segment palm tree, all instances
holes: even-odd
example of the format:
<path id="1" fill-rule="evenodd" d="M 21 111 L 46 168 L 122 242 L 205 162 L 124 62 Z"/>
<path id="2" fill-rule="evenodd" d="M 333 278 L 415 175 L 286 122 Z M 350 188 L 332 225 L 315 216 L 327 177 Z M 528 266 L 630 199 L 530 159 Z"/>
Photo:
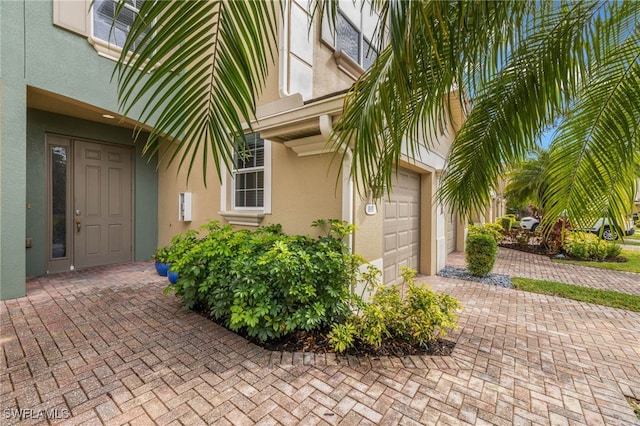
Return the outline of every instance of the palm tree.
<path id="1" fill-rule="evenodd" d="M 548 150 L 537 147 L 528 158 L 512 167 L 512 169 L 508 174 L 508 182 L 505 188 L 505 196 L 508 206 L 518 207 L 532 204 L 541 215 L 544 211 L 544 202 L 548 186 L 548 183 L 545 178 L 549 168 L 549 160 L 550 158 Z"/>
<path id="2" fill-rule="evenodd" d="M 338 147 L 351 146 L 353 153 L 353 175 L 361 192 L 385 182 L 389 189 L 393 171 L 405 151 L 412 155 L 422 143 L 429 147 L 441 122 L 451 119 L 451 96 L 469 107 L 467 118 L 453 143 L 439 195 L 465 215 L 486 204 L 499 177 L 535 147 L 537 137 L 556 122 L 562 122 L 550 150 L 549 187 L 544 200 L 551 218 L 566 210 L 575 222 L 584 223 L 603 214 L 615 221 L 631 206 L 640 154 L 640 1 L 562 1 L 558 2 L 488 1 L 417 1 L 371 0 L 381 17 L 377 40 L 379 55 L 370 69 L 354 85 L 346 97 L 344 113 L 331 140 Z M 233 160 L 228 147 L 255 115 L 255 99 L 264 83 L 277 30 L 278 6 L 268 2 L 211 1 L 205 2 L 145 2 L 129 34 L 127 48 L 137 45 L 132 55 L 123 55 L 116 70 L 124 112 L 140 102 L 145 107 L 139 121 L 157 120 L 146 149 L 156 151 L 160 135 L 178 138 L 171 158 L 194 167 L 195 152 L 204 151 L 205 170 L 207 159 L 214 161 L 218 171 Z M 338 1 L 328 0 L 315 4 L 318 9 L 333 20 Z M 136 70 L 155 70 L 148 78 Z M 154 31 L 148 31 L 149 22 L 154 22 Z"/>

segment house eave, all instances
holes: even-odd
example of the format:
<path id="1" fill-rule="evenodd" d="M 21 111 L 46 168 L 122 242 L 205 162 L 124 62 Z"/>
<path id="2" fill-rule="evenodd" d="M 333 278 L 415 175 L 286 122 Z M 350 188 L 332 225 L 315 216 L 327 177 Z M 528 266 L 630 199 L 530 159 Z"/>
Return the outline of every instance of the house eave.
<path id="1" fill-rule="evenodd" d="M 316 155 L 332 151 L 327 146 L 328 135 L 327 130 L 331 127 L 334 118 L 342 114 L 345 93 L 341 93 L 334 96 L 304 103 L 299 95 L 293 95 L 262 106 L 257 109 L 257 119 L 252 125 L 254 131 L 259 132 L 264 139 L 282 143 L 293 150 L 300 156 Z M 284 108 L 279 110 L 279 106 Z"/>

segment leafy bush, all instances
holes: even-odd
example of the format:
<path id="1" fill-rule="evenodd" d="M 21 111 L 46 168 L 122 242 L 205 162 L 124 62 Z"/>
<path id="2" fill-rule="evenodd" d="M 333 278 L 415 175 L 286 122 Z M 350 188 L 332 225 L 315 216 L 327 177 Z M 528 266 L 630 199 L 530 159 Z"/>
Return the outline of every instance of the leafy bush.
<path id="1" fill-rule="evenodd" d="M 505 231 L 507 231 L 511 229 L 512 225 L 512 219 L 508 217 L 503 217 L 501 218 L 500 219 L 500 224 Z"/>
<path id="2" fill-rule="evenodd" d="M 526 230 L 522 229 L 517 229 L 515 235 L 515 239 L 518 245 L 522 246 L 526 246 L 530 244 L 531 238 L 531 231 Z"/>
<path id="3" fill-rule="evenodd" d="M 170 246 L 163 246 L 165 247 L 158 248 L 154 253 L 152 256 L 153 259 L 160 263 L 168 263 L 168 260 L 170 252 Z"/>
<path id="4" fill-rule="evenodd" d="M 193 233 L 177 238 L 177 243 L 182 245 L 181 255 L 176 257 L 172 268 L 180 277 L 173 289 L 187 308 L 201 309 L 233 330 L 245 330 L 248 335 L 264 340 L 276 338 L 300 329 L 307 330 L 322 328 L 344 318 L 349 313 L 350 286 L 354 277 L 356 258 L 348 253 L 345 244 L 334 233 L 345 232 L 349 229 L 343 225 L 336 231 L 338 221 L 329 221 L 329 234 L 316 239 L 304 236 L 290 236 L 282 234 L 280 226 L 261 227 L 254 231 L 243 230 L 235 231 L 229 225 L 221 226 L 215 221 L 203 227 L 207 234 L 198 239 Z"/>
<path id="5" fill-rule="evenodd" d="M 621 252 L 621 247 L 616 243 L 600 239 L 597 235 L 583 232 L 576 232 L 568 234 L 565 240 L 563 246 L 565 252 L 572 257 L 583 260 L 587 260 L 591 259 L 600 260 L 618 257 Z"/>
<path id="6" fill-rule="evenodd" d="M 543 233 L 544 238 L 543 243 L 546 246 L 549 253 L 558 253 L 564 244 L 567 238 L 570 234 L 572 227 L 570 222 L 568 218 L 563 217 L 559 217 L 551 229 L 548 235 Z"/>
<path id="7" fill-rule="evenodd" d="M 405 267 L 402 274 L 404 281 L 402 285 L 378 286 L 370 303 L 364 303 L 360 300 L 358 304 L 359 310 L 351 315 L 345 322 L 334 324 L 328 338 L 335 352 L 343 352 L 359 343 L 369 345 L 375 348 L 380 347 L 386 339 L 401 339 L 415 345 L 426 346 L 440 337 L 445 337 L 450 329 L 457 329 L 457 319 L 456 311 L 462 307 L 454 297 L 441 293 L 435 293 L 426 286 L 416 285 L 414 278 L 416 272 Z M 403 297 L 405 287 L 408 287 L 406 297 Z"/>
<path id="8" fill-rule="evenodd" d="M 198 233 L 193 230 L 189 230 L 183 234 L 179 234 L 173 237 L 171 244 L 168 248 L 167 257 L 167 263 L 171 263 L 173 264 L 179 261 L 193 246 L 196 242 Z"/>
<path id="9" fill-rule="evenodd" d="M 483 277 L 489 274 L 493 268 L 497 256 L 498 246 L 495 238 L 487 233 L 469 232 L 466 242 L 465 258 L 469 272 L 474 276 Z"/>
<path id="10" fill-rule="evenodd" d="M 468 230 L 468 236 L 482 234 L 491 236 L 495 241 L 498 245 L 502 240 L 504 236 L 503 234 L 504 230 L 500 224 L 496 223 L 488 223 L 483 225 L 469 225 Z"/>

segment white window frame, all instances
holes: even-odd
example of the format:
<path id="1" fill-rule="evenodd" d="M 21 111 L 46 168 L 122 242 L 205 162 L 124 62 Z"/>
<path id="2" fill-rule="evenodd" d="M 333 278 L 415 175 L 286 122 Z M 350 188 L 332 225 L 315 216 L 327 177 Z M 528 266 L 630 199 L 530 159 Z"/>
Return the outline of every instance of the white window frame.
<path id="1" fill-rule="evenodd" d="M 356 23 L 339 7 L 337 11 L 338 14 L 337 19 L 341 18 L 357 32 L 358 36 L 358 58 L 354 58 L 343 50 L 343 52 L 357 63 L 364 71 L 370 67 L 365 67 L 365 56 L 372 51 L 373 51 L 377 57 L 378 52 L 374 45 L 373 47 L 372 41 L 365 37 L 364 32 L 364 13 L 359 13 L 360 22 Z M 339 37 L 337 25 L 339 24 L 336 21 L 335 36 L 335 43 L 336 49 L 338 49 Z M 365 46 L 365 42 L 370 45 L 370 49 Z M 375 58 L 371 61 L 375 60 Z"/>
<path id="2" fill-rule="evenodd" d="M 263 182 L 263 207 L 252 207 L 236 206 L 235 201 L 235 183 L 236 169 L 222 175 L 222 181 L 220 199 L 220 209 L 219 214 L 232 224 L 255 226 L 259 225 L 265 214 L 271 214 L 272 173 L 272 142 L 257 135 L 257 137 L 263 140 L 264 156 L 264 166 L 260 167 L 264 171 Z M 247 168 L 242 171 L 254 171 L 258 168 Z"/>
<path id="3" fill-rule="evenodd" d="M 89 20 L 90 20 L 88 40 L 94 47 L 100 56 L 115 60 L 118 60 L 122 51 L 122 47 L 112 43 L 108 40 L 104 40 L 94 35 L 95 23 L 95 9 L 96 5 L 92 4 L 89 10 Z M 140 10 L 127 3 L 123 6 L 137 14 Z M 114 3 L 118 0 L 103 0 L 105 1 Z"/>
<path id="4" fill-rule="evenodd" d="M 333 56 L 339 69 L 344 72 L 352 78 L 356 80 L 366 71 L 362 64 L 364 63 L 364 56 L 367 51 L 364 45 L 364 40 L 371 44 L 379 20 L 376 12 L 373 11 L 370 0 L 341 0 L 338 6 L 338 11 L 339 17 L 354 26 L 359 35 L 359 46 L 358 58 L 353 58 L 344 51 L 338 48 L 337 37 L 337 24 L 332 26 L 326 12 L 321 21 L 321 42 L 333 50 Z M 374 45 L 373 49 L 378 55 L 377 46 Z"/>
<path id="5" fill-rule="evenodd" d="M 240 154 L 237 149 L 234 149 L 234 167 L 232 171 L 232 210 L 253 210 L 262 211 L 264 208 L 264 189 L 265 183 L 264 179 L 265 165 L 264 151 L 265 147 L 265 141 L 257 134 L 251 136 L 253 140 L 247 142 L 252 143 L 262 141 L 262 148 L 259 150 L 251 149 L 250 152 L 257 152 L 262 151 L 263 159 L 263 164 L 257 166 L 238 168 L 238 161 L 241 161 Z M 263 184 L 262 188 L 257 187 L 251 189 L 258 191 L 261 189 L 263 194 L 263 201 L 261 206 L 238 206 L 236 198 L 238 180 L 238 176 L 251 174 L 261 172 L 263 173 Z M 245 160 L 250 160 L 250 156 Z M 242 188 L 245 190 L 248 188 Z"/>

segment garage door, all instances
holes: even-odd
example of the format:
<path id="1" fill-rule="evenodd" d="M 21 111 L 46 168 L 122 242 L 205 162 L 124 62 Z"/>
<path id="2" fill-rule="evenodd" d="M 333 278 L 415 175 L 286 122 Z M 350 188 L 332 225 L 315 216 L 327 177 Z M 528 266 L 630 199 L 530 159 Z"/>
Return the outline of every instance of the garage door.
<path id="1" fill-rule="evenodd" d="M 452 209 L 447 206 L 446 217 L 446 250 L 447 254 L 457 250 L 456 242 L 457 232 L 457 222 L 455 214 L 452 216 Z"/>
<path id="2" fill-rule="evenodd" d="M 384 210 L 383 239 L 384 255 L 383 259 L 384 263 L 383 279 L 385 284 L 400 282 L 400 268 L 404 266 L 417 270 L 419 266 L 420 240 L 420 176 L 416 173 L 401 168 L 394 177 L 392 195 L 385 201 Z"/>

